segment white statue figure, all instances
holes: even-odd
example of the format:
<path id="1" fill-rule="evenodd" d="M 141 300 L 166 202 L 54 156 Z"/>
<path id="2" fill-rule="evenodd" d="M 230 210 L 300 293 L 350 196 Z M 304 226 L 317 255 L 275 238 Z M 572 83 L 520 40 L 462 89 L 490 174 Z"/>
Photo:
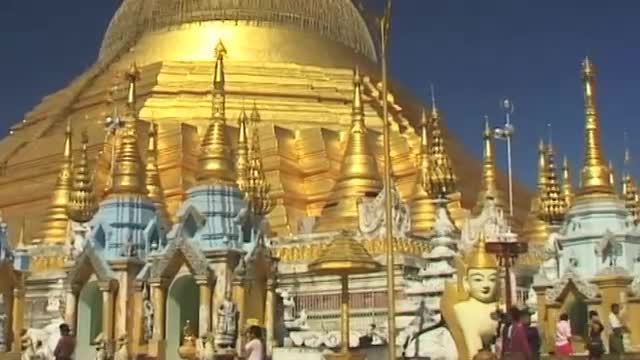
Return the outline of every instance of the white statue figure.
<path id="1" fill-rule="evenodd" d="M 298 221 L 298 233 L 301 234 L 311 234 L 313 231 L 313 229 L 317 220 L 317 217 L 307 216 L 305 216 Z"/>
<path id="2" fill-rule="evenodd" d="M 212 335 L 209 333 L 207 333 L 202 335 L 199 339 L 196 340 L 196 360 L 214 360 L 215 353 Z"/>
<path id="3" fill-rule="evenodd" d="M 282 303 L 284 308 L 284 315 L 283 317 L 285 322 L 291 322 L 295 320 L 294 314 L 295 306 L 295 301 L 291 295 L 288 290 L 282 290 L 280 294 L 282 299 Z"/>
<path id="4" fill-rule="evenodd" d="M 501 235 L 510 232 L 510 226 L 506 217 L 502 209 L 496 206 L 495 199 L 488 199 L 480 214 L 475 217 L 466 219 L 462 227 L 461 240 L 463 252 L 466 253 L 472 250 L 481 233 L 490 241 L 496 239 Z"/>
<path id="5" fill-rule="evenodd" d="M 308 316 L 306 310 L 307 309 L 301 309 L 299 313 L 297 318 L 293 321 L 292 326 L 292 328 L 303 330 L 308 330 L 309 328 L 307 321 Z"/>
<path id="6" fill-rule="evenodd" d="M 35 355 L 35 349 L 32 337 L 31 336 L 27 331 L 26 333 L 22 335 L 21 340 L 21 347 L 22 353 L 21 360 L 31 360 Z"/>
<path id="7" fill-rule="evenodd" d="M 37 341 L 34 348 L 34 353 L 31 358 L 31 360 L 51 360 L 54 358 L 53 357 L 52 353 L 48 351 L 48 350 L 41 341 Z"/>
<path id="8" fill-rule="evenodd" d="M 150 298 L 149 284 L 145 284 L 143 291 L 143 303 L 144 325 L 144 340 L 148 342 L 152 339 L 153 335 L 154 325 L 154 317 L 155 313 L 153 304 Z"/>
<path id="9" fill-rule="evenodd" d="M 108 358 L 106 350 L 106 346 L 105 342 L 101 339 L 97 341 L 96 342 L 96 351 L 95 360 L 107 360 Z"/>
<path id="10" fill-rule="evenodd" d="M 217 326 L 215 338 L 215 345 L 219 348 L 226 348 L 231 347 L 235 344 L 237 333 L 237 311 L 236 306 L 231 299 L 228 290 L 225 298 L 217 311 Z"/>
<path id="11" fill-rule="evenodd" d="M 128 343 L 128 337 L 125 333 L 119 337 L 117 344 L 118 342 L 118 347 L 117 351 L 116 351 L 113 359 L 116 360 L 129 360 Z"/>
<path id="12" fill-rule="evenodd" d="M 604 235 L 601 239 L 598 245 L 595 249 L 595 254 L 601 257 L 601 262 L 609 261 L 609 266 L 614 268 L 617 264 L 618 251 L 619 247 L 619 242 L 611 231 L 607 230 Z"/>
<path id="13" fill-rule="evenodd" d="M 385 191 L 381 191 L 373 200 L 367 201 L 359 200 L 358 205 L 359 230 L 362 236 L 367 239 L 372 239 L 384 236 L 385 226 L 384 206 L 385 202 Z M 394 237 L 401 239 L 406 239 L 410 231 L 411 223 L 409 205 L 402 201 L 396 187 L 393 183 L 391 188 L 392 208 L 392 228 Z"/>
<path id="14" fill-rule="evenodd" d="M 72 235 L 70 247 L 69 251 L 70 253 L 71 259 L 75 259 L 83 250 L 88 241 L 89 237 L 91 233 L 91 228 L 88 223 L 70 222 L 71 229 Z"/>

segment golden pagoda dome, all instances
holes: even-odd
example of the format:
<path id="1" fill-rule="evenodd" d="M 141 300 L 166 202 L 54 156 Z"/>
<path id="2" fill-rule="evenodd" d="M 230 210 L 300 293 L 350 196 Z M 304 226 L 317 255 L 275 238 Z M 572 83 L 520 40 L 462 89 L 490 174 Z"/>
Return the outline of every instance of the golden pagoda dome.
<path id="1" fill-rule="evenodd" d="M 355 54 L 374 62 L 376 58 L 375 46 L 364 18 L 351 0 L 324 0 L 320 2 L 303 0 L 258 1 L 254 0 L 162 0 L 152 1 L 124 0 L 111 21 L 100 48 L 99 61 L 110 62 L 113 58 L 131 51 L 136 52 L 136 60 L 142 65 L 168 58 L 181 61 L 208 60 L 211 53 L 212 39 L 224 38 L 235 60 L 288 61 L 307 64 L 324 65 L 350 64 Z M 305 42 L 305 46 L 292 46 Z"/>

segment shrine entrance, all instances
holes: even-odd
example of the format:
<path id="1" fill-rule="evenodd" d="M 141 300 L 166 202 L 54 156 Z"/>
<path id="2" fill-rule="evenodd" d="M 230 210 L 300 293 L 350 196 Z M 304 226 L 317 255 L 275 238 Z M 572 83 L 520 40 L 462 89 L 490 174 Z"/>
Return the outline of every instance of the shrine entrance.
<path id="1" fill-rule="evenodd" d="M 183 274 L 178 274 L 170 286 L 168 292 L 166 311 L 166 360 L 180 360 L 177 352 L 178 348 L 181 344 L 183 333 L 183 328 L 188 320 L 191 324 L 191 328 L 196 336 L 198 335 L 199 314 L 200 300 L 200 292 L 193 276 L 188 272 Z"/>
<path id="2" fill-rule="evenodd" d="M 78 298 L 77 319 L 77 328 L 73 330 L 77 337 L 76 357 L 79 359 L 90 359 L 95 357 L 95 339 L 102 333 L 103 325 L 103 308 L 102 295 L 98 286 L 98 282 L 94 280 L 87 283 L 83 286 Z"/>

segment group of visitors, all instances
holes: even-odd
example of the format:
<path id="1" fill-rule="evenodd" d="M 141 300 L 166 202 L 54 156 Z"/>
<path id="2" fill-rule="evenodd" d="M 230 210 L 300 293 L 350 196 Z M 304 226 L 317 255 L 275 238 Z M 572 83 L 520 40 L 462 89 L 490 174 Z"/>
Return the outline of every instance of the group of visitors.
<path id="1" fill-rule="evenodd" d="M 606 352 L 605 343 L 603 337 L 605 326 L 596 311 L 589 311 L 589 323 L 586 335 L 586 347 L 589 355 L 589 359 L 601 359 Z M 610 331 L 609 338 L 609 353 L 612 355 L 621 355 L 625 353 L 624 344 L 624 333 L 629 331 L 620 318 L 620 311 L 621 309 L 619 304 L 613 304 L 608 319 L 608 323 Z M 574 353 L 573 344 L 573 335 L 571 325 L 567 314 L 562 314 L 556 326 L 555 349 L 555 355 L 562 357 L 568 357 Z"/>
<path id="2" fill-rule="evenodd" d="M 497 338 L 497 352 L 502 359 L 517 360 L 536 360 L 540 359 L 541 336 L 536 326 L 532 326 L 531 318 L 531 314 L 528 309 L 522 310 L 515 307 L 510 310 L 508 314 L 499 314 L 500 317 Z"/>

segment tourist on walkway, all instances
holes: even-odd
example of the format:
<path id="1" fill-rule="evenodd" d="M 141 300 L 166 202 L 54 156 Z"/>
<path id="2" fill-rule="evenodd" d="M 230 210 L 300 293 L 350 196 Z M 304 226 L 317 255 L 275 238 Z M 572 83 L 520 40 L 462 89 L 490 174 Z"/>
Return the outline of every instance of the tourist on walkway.
<path id="1" fill-rule="evenodd" d="M 609 338 L 609 346 L 610 354 L 615 355 L 621 355 L 625 353 L 624 344 L 624 333 L 627 329 L 623 324 L 620 319 L 619 312 L 620 314 L 620 308 L 619 304 L 614 303 L 611 307 L 611 312 L 608 319 L 611 332 Z"/>
<path id="2" fill-rule="evenodd" d="M 63 323 L 59 327 L 60 334 L 61 336 L 57 344 L 53 354 L 56 360 L 71 360 L 74 354 L 76 345 L 76 340 L 71 334 L 70 328 L 67 324 Z"/>
<path id="3" fill-rule="evenodd" d="M 572 334 L 568 316 L 566 313 L 560 314 L 560 319 L 556 325 L 555 348 L 555 352 L 556 356 L 562 358 L 570 356 L 573 352 L 572 342 Z"/>
<path id="4" fill-rule="evenodd" d="M 589 320 L 588 337 L 587 348 L 589 352 L 589 359 L 594 360 L 600 360 L 605 352 L 604 343 L 602 337 L 602 333 L 604 329 L 604 326 L 600 320 L 597 311 L 589 311 Z"/>
<path id="5" fill-rule="evenodd" d="M 540 358 L 541 339 L 539 331 L 536 326 L 532 326 L 531 319 L 531 314 L 528 310 L 524 310 L 522 314 L 521 319 L 526 331 L 527 339 L 532 355 L 532 359 L 539 360 Z"/>
<path id="6" fill-rule="evenodd" d="M 265 347 L 262 341 L 262 332 L 260 327 L 253 325 L 249 327 L 248 332 L 249 341 L 245 346 L 245 359 L 250 360 L 265 360 Z"/>
<path id="7" fill-rule="evenodd" d="M 533 358 L 532 352 L 528 340 L 526 327 L 521 318 L 523 313 L 520 309 L 514 308 L 511 312 L 511 325 L 508 330 L 508 338 L 504 345 L 506 345 L 504 358 L 511 360 L 532 360 Z"/>

